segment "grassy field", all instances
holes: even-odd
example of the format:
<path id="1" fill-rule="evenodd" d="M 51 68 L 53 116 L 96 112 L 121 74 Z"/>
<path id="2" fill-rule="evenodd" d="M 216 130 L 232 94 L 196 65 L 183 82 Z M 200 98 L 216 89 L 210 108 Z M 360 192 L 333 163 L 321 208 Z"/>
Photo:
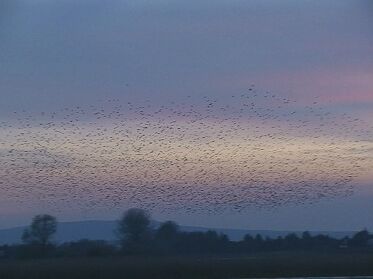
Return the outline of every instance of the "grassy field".
<path id="1" fill-rule="evenodd" d="M 0 279 L 62 279 L 86 279 L 149 278 L 153 279 L 182 278 L 226 278 L 271 277 L 318 276 L 354 276 L 373 275 L 373 254 L 330 254 L 294 253 L 273 253 L 259 254 L 243 257 L 180 257 L 166 258 L 162 257 L 132 258 L 78 259 L 59 259 L 12 261 L 0 261 Z"/>

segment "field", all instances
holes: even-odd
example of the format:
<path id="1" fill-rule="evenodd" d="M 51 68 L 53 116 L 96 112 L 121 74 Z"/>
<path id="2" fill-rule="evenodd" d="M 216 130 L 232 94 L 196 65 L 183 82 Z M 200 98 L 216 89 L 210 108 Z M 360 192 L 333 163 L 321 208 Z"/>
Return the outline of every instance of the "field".
<path id="1" fill-rule="evenodd" d="M 268 253 L 237 257 L 210 257 L 147 257 L 137 258 L 133 257 L 119 258 L 55 259 L 12 261 L 0 261 L 0 279 L 63 279 L 90 279 L 149 278 L 153 279 L 182 278 L 220 278 L 278 277 L 315 276 L 366 276 L 373 275 L 373 253 L 346 253 L 318 254 L 303 252 L 284 253 Z"/>

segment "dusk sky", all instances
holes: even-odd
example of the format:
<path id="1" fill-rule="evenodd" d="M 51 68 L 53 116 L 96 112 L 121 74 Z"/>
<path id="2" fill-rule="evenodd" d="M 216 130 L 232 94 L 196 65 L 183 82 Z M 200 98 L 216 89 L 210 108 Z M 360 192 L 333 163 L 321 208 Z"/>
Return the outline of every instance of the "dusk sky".
<path id="1" fill-rule="evenodd" d="M 342 230 L 373 229 L 373 2 L 357 0 L 300 1 L 294 0 L 227 1 L 63 0 L 2 0 L 0 7 L 0 228 L 26 224 L 33 215 L 42 212 L 52 213 L 63 221 L 95 219 L 115 220 L 128 206 L 140 206 L 142 197 L 157 220 L 173 219 L 185 225 L 255 229 L 294 230 Z M 121 140 L 116 130 L 120 122 L 129 134 L 124 142 L 134 148 L 116 147 Z M 252 192 L 239 192 L 230 198 L 221 193 L 238 191 L 238 187 L 251 187 Z M 174 125 L 176 131 L 156 133 L 161 125 Z M 176 202 L 178 187 L 191 195 Z M 345 193 L 330 187 L 347 182 L 349 186 Z M 88 167 L 99 166 L 106 169 L 94 176 Z M 153 163 L 161 160 L 165 163 L 161 175 Z M 54 172 L 46 174 L 35 167 L 40 164 Z M 54 129 L 52 134 L 46 119 L 53 116 Z M 183 162 L 172 169 L 179 160 L 193 162 L 189 170 Z M 246 105 L 261 109 L 246 112 L 240 107 Z M 139 156 L 140 150 L 163 155 Z M 136 129 L 145 123 L 147 131 L 135 134 Z M 76 126 L 66 126 L 62 119 L 76 121 Z M 154 177 L 163 183 L 161 189 L 156 189 Z M 184 210 L 195 202 L 197 211 Z M 155 118 L 153 113 L 163 106 L 164 110 Z M 254 157 L 258 170 L 247 161 Z M 36 154 L 32 149 L 38 145 L 43 147 Z M 275 184 L 288 185 L 280 191 Z M 167 196 L 171 204 L 162 205 Z M 204 111 L 204 102 L 208 105 L 208 112 Z M 141 139 L 145 147 L 136 144 Z M 99 112 L 105 120 L 97 119 Z M 127 197 L 130 193 L 136 202 Z M 285 161 L 293 165 L 283 166 Z"/>

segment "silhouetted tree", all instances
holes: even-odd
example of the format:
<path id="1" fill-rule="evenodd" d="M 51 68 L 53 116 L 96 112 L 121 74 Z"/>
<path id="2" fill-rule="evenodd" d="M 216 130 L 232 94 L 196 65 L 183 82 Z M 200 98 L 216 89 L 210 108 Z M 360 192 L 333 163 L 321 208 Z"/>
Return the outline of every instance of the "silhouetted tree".
<path id="1" fill-rule="evenodd" d="M 42 257 L 46 256 L 52 252 L 54 248 L 54 246 L 51 242 L 53 236 L 57 230 L 57 222 L 56 218 L 50 215 L 38 215 L 33 218 L 31 225 L 25 229 L 22 235 L 22 240 L 25 245 L 20 249 L 19 256 L 24 258 L 35 257 Z"/>
<path id="2" fill-rule="evenodd" d="M 306 231 L 302 233 L 301 244 L 303 248 L 308 248 L 312 246 L 312 239 L 313 241 L 311 234 L 307 231 Z"/>
<path id="3" fill-rule="evenodd" d="M 169 240 L 174 238 L 178 235 L 179 231 L 179 227 L 175 222 L 171 221 L 167 221 L 163 223 L 162 223 L 157 230 L 156 235 L 156 239 Z"/>
<path id="4" fill-rule="evenodd" d="M 117 234 L 121 244 L 122 252 L 127 254 L 148 255 L 154 254 L 165 255 L 187 255 L 242 254 L 269 251 L 293 251 L 305 249 L 316 251 L 337 251 L 341 249 L 349 249 L 367 251 L 373 251 L 368 243 L 373 237 L 367 230 L 356 233 L 352 238 L 337 239 L 326 235 L 311 235 L 308 231 L 299 235 L 292 233 L 282 237 L 272 238 L 258 234 L 254 237 L 248 234 L 240 241 L 230 241 L 227 235 L 219 234 L 214 230 L 189 232 L 180 230 L 179 226 L 173 221 L 163 222 L 154 232 L 151 228 L 151 219 L 149 213 L 141 209 L 132 208 L 125 212 L 118 222 Z M 57 228 L 57 220 L 51 215 L 39 215 L 34 217 L 30 226 L 24 232 L 22 238 L 25 245 L 0 246 L 0 258 L 30 258 L 43 256 L 56 257 L 99 257 L 118 255 L 118 248 L 109 242 L 96 240 L 83 240 L 65 243 L 56 246 L 51 244 L 51 239 Z"/>
<path id="5" fill-rule="evenodd" d="M 312 240 L 312 238 L 311 234 L 307 231 L 306 231 L 302 233 L 302 239 L 305 240 L 309 241 L 311 238 Z"/>
<path id="6" fill-rule="evenodd" d="M 121 246 L 123 251 L 129 253 L 141 253 L 147 251 L 149 247 L 148 245 L 151 237 L 151 231 L 150 224 L 151 222 L 150 215 L 147 211 L 137 208 L 133 208 L 126 211 L 121 219 L 119 220 L 118 225 L 117 232 Z"/>
<path id="7" fill-rule="evenodd" d="M 160 225 L 155 234 L 156 248 L 159 252 L 164 253 L 175 253 L 178 249 L 178 242 L 180 238 L 179 226 L 174 222 L 172 221 L 166 221 Z"/>
<path id="8" fill-rule="evenodd" d="M 25 229 L 22 235 L 22 241 L 27 244 L 36 244 L 45 247 L 50 244 L 52 237 L 56 233 L 57 229 L 57 222 L 56 218 L 50 215 L 38 215 L 33 218 L 31 225 Z"/>
<path id="9" fill-rule="evenodd" d="M 285 245 L 289 248 L 293 248 L 291 249 L 298 248 L 299 248 L 299 244 L 300 240 L 298 236 L 294 233 L 290 233 L 284 237 Z"/>
<path id="10" fill-rule="evenodd" d="M 57 252 L 57 256 L 64 257 L 103 257 L 107 256 L 114 255 L 116 251 L 114 246 L 105 241 L 101 240 L 93 240 L 83 239 L 78 241 L 72 242 L 64 243 L 58 247 Z"/>
<path id="11" fill-rule="evenodd" d="M 366 246 L 368 242 L 371 238 L 371 236 L 367 230 L 365 229 L 361 231 L 356 233 L 352 238 L 350 241 L 350 243 L 352 246 L 363 247 L 361 246 Z"/>

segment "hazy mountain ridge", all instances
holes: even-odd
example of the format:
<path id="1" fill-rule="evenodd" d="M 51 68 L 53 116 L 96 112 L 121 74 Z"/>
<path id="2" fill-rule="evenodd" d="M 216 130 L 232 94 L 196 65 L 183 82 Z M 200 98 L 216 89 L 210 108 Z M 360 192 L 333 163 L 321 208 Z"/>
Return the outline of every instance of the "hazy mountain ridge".
<path id="1" fill-rule="evenodd" d="M 111 221 L 93 220 L 91 221 L 63 222 L 59 223 L 58 230 L 54 240 L 59 243 L 71 241 L 76 241 L 81 239 L 100 240 L 114 241 L 116 237 L 115 238 L 116 221 Z M 286 231 L 264 230 L 251 230 L 222 228 L 211 228 L 191 226 L 180 226 L 180 230 L 189 232 L 196 231 L 201 231 L 214 230 L 220 233 L 224 233 L 232 240 L 241 240 L 245 234 L 249 234 L 253 235 L 260 234 L 265 237 L 276 238 L 291 233 L 301 234 L 303 232 L 297 231 Z M 18 243 L 21 241 L 21 236 L 25 226 L 18 227 L 0 230 L 0 245 Z M 310 234 L 326 234 L 336 238 L 342 238 L 346 236 L 350 236 L 354 234 L 354 231 L 314 231 Z M 152 224 L 155 228 L 161 223 L 156 221 Z"/>

